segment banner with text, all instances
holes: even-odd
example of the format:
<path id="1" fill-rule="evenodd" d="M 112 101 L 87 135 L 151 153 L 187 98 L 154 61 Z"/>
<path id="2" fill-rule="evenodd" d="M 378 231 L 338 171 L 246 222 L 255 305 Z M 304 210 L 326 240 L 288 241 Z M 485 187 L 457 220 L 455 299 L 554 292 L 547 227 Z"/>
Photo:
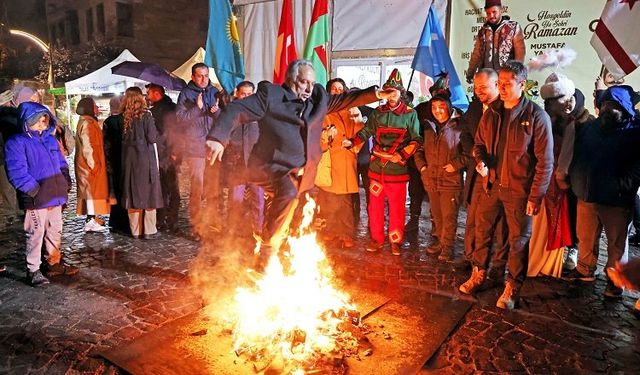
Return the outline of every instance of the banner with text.
<path id="1" fill-rule="evenodd" d="M 604 6 L 603 0 L 573 0 L 565 1 L 551 0 L 525 1 L 507 0 L 502 2 L 507 15 L 519 23 L 524 33 L 526 49 L 525 65 L 532 58 L 550 49 L 571 48 L 577 52 L 577 57 L 573 63 L 560 71 L 567 75 L 585 95 L 587 99 L 586 107 L 592 112 L 592 95 L 595 79 L 602 71 L 602 65 L 590 42 L 591 37 Z M 473 40 L 481 26 L 485 21 L 484 0 L 456 0 L 451 2 L 450 49 L 454 64 L 461 76 L 465 76 L 473 46 Z M 529 79 L 538 83 L 528 87 L 528 92 L 535 95 L 552 70 L 546 70 L 530 72 Z M 640 71 L 636 71 L 624 78 L 625 83 L 631 85 L 636 90 L 640 90 Z M 471 87 L 464 82 L 467 93 L 471 96 Z M 535 98 L 536 101 L 541 102 L 541 98 Z"/>

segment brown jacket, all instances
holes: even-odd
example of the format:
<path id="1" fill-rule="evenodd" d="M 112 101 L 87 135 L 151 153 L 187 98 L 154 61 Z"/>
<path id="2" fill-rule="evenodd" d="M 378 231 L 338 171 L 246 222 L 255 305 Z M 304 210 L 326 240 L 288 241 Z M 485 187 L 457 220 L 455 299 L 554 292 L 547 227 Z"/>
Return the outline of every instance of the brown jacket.
<path id="1" fill-rule="evenodd" d="M 469 66 L 466 72 L 466 77 L 468 82 L 472 81 L 476 71 L 482 68 L 491 68 L 497 71 L 506 61 L 511 60 L 524 61 L 526 49 L 524 41 L 524 35 L 522 29 L 518 23 L 510 20 L 508 16 L 503 16 L 495 32 L 488 23 L 485 23 L 478 32 L 474 40 L 474 47 L 469 62 Z"/>
<path id="2" fill-rule="evenodd" d="M 109 199 L 109 193 L 102 130 L 97 120 L 90 116 L 84 115 L 80 117 L 76 132 L 75 172 L 78 198 L 95 200 L 96 199 Z"/>
<path id="3" fill-rule="evenodd" d="M 327 129 L 331 124 L 336 127 L 337 133 L 330 141 L 324 135 L 321 139 L 321 144 L 323 152 L 330 151 L 331 163 L 331 186 L 321 187 L 322 190 L 336 194 L 357 193 L 359 188 L 357 170 L 357 152 L 356 148 L 346 149 L 342 146 L 342 141 L 346 139 L 353 139 L 355 136 L 365 125 L 361 122 L 356 122 L 349 117 L 349 110 L 343 110 L 343 111 L 331 113 L 327 115 L 323 124 L 323 129 Z"/>
<path id="4" fill-rule="evenodd" d="M 510 189 L 515 196 L 522 197 L 528 197 L 528 201 L 540 205 L 549 185 L 554 165 L 552 128 L 550 119 L 547 113 L 536 104 L 526 98 L 522 97 L 518 105 L 512 108 L 507 130 L 503 155 L 497 155 L 498 141 L 504 108 L 503 101 L 494 101 L 483 114 L 477 129 L 473 154 L 477 163 L 483 161 L 489 169 L 489 174 L 483 178 L 485 189 L 490 189 L 493 184 L 500 184 L 504 187 Z M 503 158 L 503 168 L 506 172 L 500 177 L 500 181 L 495 181 L 497 161 L 499 158 Z"/>

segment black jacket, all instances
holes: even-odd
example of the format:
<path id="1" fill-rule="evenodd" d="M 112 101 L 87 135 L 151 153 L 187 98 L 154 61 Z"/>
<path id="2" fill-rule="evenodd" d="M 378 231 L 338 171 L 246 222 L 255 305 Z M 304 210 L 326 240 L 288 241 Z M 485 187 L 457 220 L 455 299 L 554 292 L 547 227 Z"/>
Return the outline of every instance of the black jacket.
<path id="1" fill-rule="evenodd" d="M 352 91 L 338 95 L 329 95 L 322 85 L 316 84 L 309 99 L 304 103 L 285 85 L 280 86 L 263 81 L 258 86 L 257 93 L 244 99 L 231 102 L 220 114 L 216 126 L 211 129 L 206 139 L 218 140 L 226 147 L 229 143 L 232 130 L 245 123 L 257 120 L 260 132 L 258 140 L 252 151 L 248 165 L 252 172 L 252 182 L 270 180 L 274 177 L 279 177 L 304 167 L 304 173 L 298 190 L 302 192 L 313 189 L 317 165 L 321 156 L 320 136 L 323 128 L 322 123 L 327 113 L 367 104 L 378 100 L 374 87 L 364 90 Z"/>
<path id="2" fill-rule="evenodd" d="M 507 138 L 504 150 L 507 156 L 503 161 L 507 174 L 501 178 L 515 196 L 527 197 L 530 202 L 541 204 L 550 182 L 554 166 L 553 147 L 553 138 L 550 118 L 546 112 L 536 104 L 526 98 L 522 97 L 519 103 L 512 109 L 506 133 Z M 490 105 L 483 115 L 478 126 L 473 153 L 477 164 L 482 161 L 489 167 L 489 174 L 483 180 L 486 189 L 490 189 L 493 183 L 498 184 L 495 180 L 497 160 L 505 155 L 497 155 L 499 132 L 504 106 L 503 101 L 496 101 Z"/>
<path id="3" fill-rule="evenodd" d="M 438 128 L 434 121 L 427 121 L 423 135 L 424 142 L 414 156 L 417 169 L 421 171 L 423 166 L 427 168 L 422 172 L 425 191 L 459 191 L 463 189 L 463 171 L 467 165 L 470 154 L 464 153 L 460 139 L 462 131 L 462 127 L 460 123 L 461 116 L 458 112 L 454 111 L 447 123 Z M 445 171 L 443 167 L 451 163 L 455 169 L 454 173 Z"/>
<path id="4" fill-rule="evenodd" d="M 635 195 L 640 185 L 640 120 L 628 122 L 623 128 L 604 130 L 601 119 L 596 119 L 576 129 L 576 137 L 573 158 L 569 173 L 572 189 L 579 199 L 588 202 L 621 207 L 633 207 Z"/>

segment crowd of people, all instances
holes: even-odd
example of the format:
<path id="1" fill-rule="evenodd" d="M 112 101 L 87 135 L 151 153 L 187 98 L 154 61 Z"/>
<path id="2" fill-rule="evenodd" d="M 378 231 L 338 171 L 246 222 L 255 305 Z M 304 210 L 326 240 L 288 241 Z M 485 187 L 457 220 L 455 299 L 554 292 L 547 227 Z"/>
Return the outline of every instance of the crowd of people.
<path id="1" fill-rule="evenodd" d="M 162 230 L 177 232 L 180 191 L 179 175 L 189 180 L 189 237 L 198 241 L 225 236 L 255 236 L 260 244 L 254 267 L 262 271 L 272 253 L 279 251 L 299 216 L 298 203 L 305 192 L 317 194 L 322 242 L 349 250 L 354 246 L 355 225 L 360 219 L 360 185 L 365 193 L 370 240 L 365 247 L 368 252 L 381 252 L 388 241 L 390 253 L 397 256 L 417 242 L 423 199 L 429 199 L 430 235 L 423 259 L 430 255 L 470 271 L 470 278 L 458 287 L 465 295 L 496 286 L 505 288 L 495 305 L 505 310 L 517 307 L 520 291 L 526 277 L 547 276 L 582 282 L 594 282 L 602 230 L 607 235 L 606 297 L 619 298 L 626 286 L 624 272 L 628 257 L 630 228 L 635 215 L 640 184 L 640 117 L 636 109 L 640 96 L 629 85 L 604 86 L 600 80 L 594 94 L 594 114 L 588 112 L 585 96 L 564 73 L 552 72 L 539 90 L 545 106 L 540 107 L 524 95 L 527 78 L 522 30 L 516 22 L 503 15 L 500 1 L 486 0 L 486 21 L 477 35 L 466 78 L 473 83 L 474 97 L 466 112 L 452 105 L 448 73 L 441 74 L 430 90 L 431 99 L 414 107 L 398 70 L 394 70 L 382 88 L 350 89 L 340 77 L 330 80 L 325 87 L 316 84 L 312 63 L 302 59 L 289 64 L 284 84 L 240 82 L 232 94 L 211 85 L 208 66 L 199 62 L 192 67 L 192 78 L 175 104 L 160 85 L 148 84 L 145 96 L 139 87 L 128 88 L 122 97 L 112 98 L 110 116 L 100 125 L 98 108 L 93 98 L 83 98 L 77 105 L 78 122 L 73 143 L 68 140 L 69 133 L 48 110 L 25 92 L 17 92 L 2 110 L 5 172 L 2 190 L 5 201 L 17 200 L 25 215 L 27 274 L 31 286 L 46 284 L 48 276 L 77 274 L 78 269 L 60 261 L 62 211 L 72 184 L 66 157 L 75 149 L 74 166 L 77 191 L 77 214 L 85 216 L 85 231 L 122 230 L 134 238 L 155 239 Z M 467 213 L 462 254 L 456 254 L 458 215 L 464 205 Z M 373 109 L 365 105 L 382 99 L 386 101 Z M 411 201 L 408 216 L 405 212 L 407 192 Z M 43 241 L 46 254 L 41 268 Z"/>

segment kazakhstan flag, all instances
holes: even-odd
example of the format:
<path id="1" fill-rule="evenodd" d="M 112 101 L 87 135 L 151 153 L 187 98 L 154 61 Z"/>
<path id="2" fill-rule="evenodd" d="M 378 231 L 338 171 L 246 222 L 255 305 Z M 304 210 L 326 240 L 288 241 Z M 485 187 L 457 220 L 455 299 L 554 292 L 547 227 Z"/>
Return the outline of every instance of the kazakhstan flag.
<path id="1" fill-rule="evenodd" d="M 221 84 L 227 93 L 232 94 L 234 89 L 237 84 L 244 80 L 245 74 L 244 64 L 240 46 L 239 36 L 236 23 L 229 0 L 209 0 L 209 23 L 206 47 L 205 63 L 209 66 L 213 68 Z"/>

